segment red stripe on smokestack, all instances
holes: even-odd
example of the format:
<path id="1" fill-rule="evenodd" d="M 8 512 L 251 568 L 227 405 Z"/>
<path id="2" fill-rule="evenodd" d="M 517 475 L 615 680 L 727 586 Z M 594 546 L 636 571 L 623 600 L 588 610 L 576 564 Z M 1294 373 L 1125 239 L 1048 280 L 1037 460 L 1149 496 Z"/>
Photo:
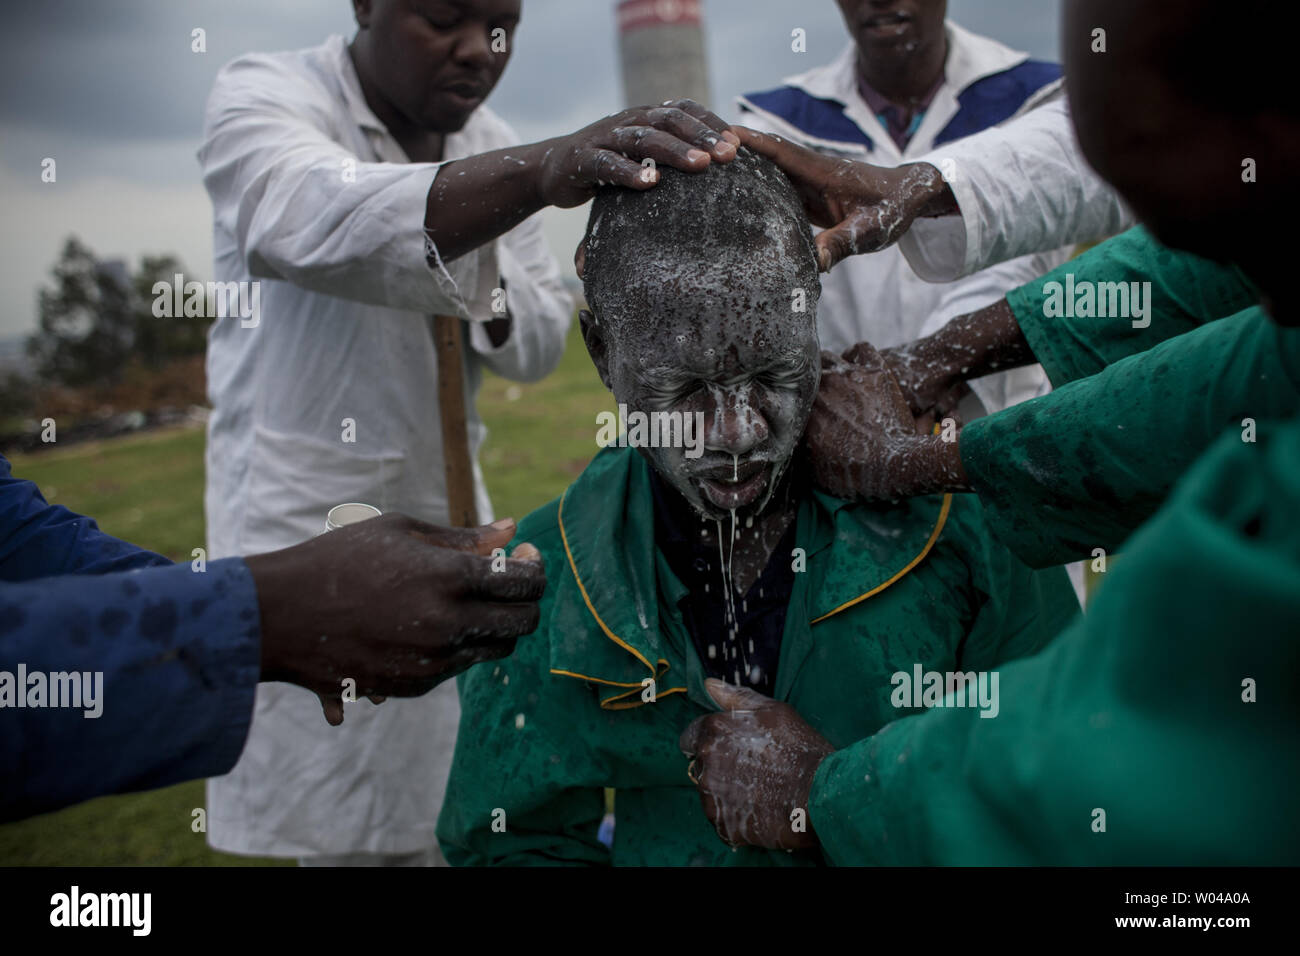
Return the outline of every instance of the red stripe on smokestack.
<path id="1" fill-rule="evenodd" d="M 701 24 L 701 10 L 699 0 L 621 0 L 617 9 L 619 30 L 624 33 L 643 27 L 667 25 L 667 24 L 696 25 Z"/>

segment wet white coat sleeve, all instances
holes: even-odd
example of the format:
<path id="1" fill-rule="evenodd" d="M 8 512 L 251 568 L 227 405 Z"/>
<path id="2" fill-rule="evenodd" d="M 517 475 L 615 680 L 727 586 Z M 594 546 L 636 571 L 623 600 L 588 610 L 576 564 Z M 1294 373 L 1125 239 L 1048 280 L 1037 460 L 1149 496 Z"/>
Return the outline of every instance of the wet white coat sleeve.
<path id="1" fill-rule="evenodd" d="M 1114 191 L 1088 165 L 1079 148 L 1063 93 L 1007 123 L 940 147 L 918 160 L 936 166 L 946 177 L 960 207 L 960 215 L 917 220 L 898 246 L 919 278 L 936 282 L 950 281 L 1015 257 L 1108 237 L 1133 225 L 1132 215 Z"/>
<path id="2" fill-rule="evenodd" d="M 251 277 L 283 280 L 308 290 L 395 309 L 469 316 L 470 304 L 496 285 L 495 243 L 443 265 L 428 247 L 424 227 L 427 194 L 441 164 L 364 163 L 330 135 L 336 120 L 323 91 L 304 78 L 266 58 L 248 57 L 230 64 L 219 74 L 208 102 L 199 158 L 219 231 L 233 236 Z"/>
<path id="3" fill-rule="evenodd" d="M 562 354 L 574 307 L 573 299 L 563 285 L 559 267 L 550 251 L 542 230 L 541 213 L 529 217 L 497 240 L 496 251 L 505 292 L 505 304 L 511 319 L 509 334 L 502 346 L 494 347 L 482 323 L 471 323 L 469 343 L 485 366 L 502 377 L 521 382 L 537 381 L 553 371 Z"/>

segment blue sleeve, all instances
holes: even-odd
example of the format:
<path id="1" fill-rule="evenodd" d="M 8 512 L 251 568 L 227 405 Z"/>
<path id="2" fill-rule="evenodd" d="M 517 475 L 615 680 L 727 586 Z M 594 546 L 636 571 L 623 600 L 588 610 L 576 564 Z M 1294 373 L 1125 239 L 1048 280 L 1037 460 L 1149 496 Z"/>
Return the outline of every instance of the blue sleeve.
<path id="1" fill-rule="evenodd" d="M 201 573 L 100 533 L 92 520 L 46 504 L 30 483 L 13 481 L 4 462 L 0 482 L 0 820 L 16 819 L 106 794 L 157 787 L 227 772 L 237 759 L 247 735 L 260 668 L 260 617 L 254 581 L 242 558 L 213 561 Z"/>
<path id="2" fill-rule="evenodd" d="M 93 519 L 47 503 L 34 483 L 13 477 L 9 461 L 0 455 L 0 581 L 25 581 L 65 574 L 97 574 L 170 564 L 167 558 L 101 532 Z"/>

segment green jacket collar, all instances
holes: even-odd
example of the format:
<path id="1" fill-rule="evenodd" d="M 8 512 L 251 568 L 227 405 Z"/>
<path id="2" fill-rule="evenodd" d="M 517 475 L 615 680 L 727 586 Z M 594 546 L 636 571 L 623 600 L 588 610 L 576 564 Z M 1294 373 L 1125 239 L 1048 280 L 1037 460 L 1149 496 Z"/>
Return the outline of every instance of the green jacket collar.
<path id="1" fill-rule="evenodd" d="M 683 587 L 658 559 L 648 465 L 636 449 L 602 449 L 560 500 L 558 519 L 567 567 L 559 570 L 550 628 L 552 672 L 609 686 L 601 704 L 611 710 L 645 703 L 652 679 L 655 698 L 687 690 L 687 662 L 696 654 L 689 640 L 673 639 L 682 629 L 661 624 L 660 615 L 674 612 Z M 814 492 L 800 504 L 795 545 L 804 551 L 809 576 L 808 622 L 797 622 L 804 630 L 884 590 L 916 566 L 934 544 L 948 512 L 950 497 L 916 498 L 899 505 L 875 509 Z"/>

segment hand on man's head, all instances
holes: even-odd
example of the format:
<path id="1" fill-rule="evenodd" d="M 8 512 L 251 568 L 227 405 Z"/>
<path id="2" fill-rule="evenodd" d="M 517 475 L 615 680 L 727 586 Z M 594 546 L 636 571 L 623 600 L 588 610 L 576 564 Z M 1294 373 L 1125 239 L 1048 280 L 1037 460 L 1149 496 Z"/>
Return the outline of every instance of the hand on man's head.
<path id="1" fill-rule="evenodd" d="M 700 172 L 714 161 L 725 163 L 734 159 L 739 140 L 725 121 L 692 100 L 682 99 L 655 106 L 634 107 L 604 118 L 576 132 L 549 142 L 540 174 L 539 189 L 543 203 L 564 208 L 578 206 L 590 199 L 601 185 L 617 185 L 641 191 L 653 187 L 658 181 L 657 165 L 666 165 L 688 172 Z"/>
<path id="2" fill-rule="evenodd" d="M 916 218 L 956 213 L 956 201 L 938 169 L 928 163 L 914 163 L 894 168 L 876 166 L 847 159 L 822 155 L 775 135 L 762 133 L 742 126 L 732 126 L 742 145 L 774 161 L 796 186 L 810 221 L 824 230 L 815 239 L 820 270 L 824 272 L 851 255 L 878 251 L 893 244 L 906 233 Z"/>

